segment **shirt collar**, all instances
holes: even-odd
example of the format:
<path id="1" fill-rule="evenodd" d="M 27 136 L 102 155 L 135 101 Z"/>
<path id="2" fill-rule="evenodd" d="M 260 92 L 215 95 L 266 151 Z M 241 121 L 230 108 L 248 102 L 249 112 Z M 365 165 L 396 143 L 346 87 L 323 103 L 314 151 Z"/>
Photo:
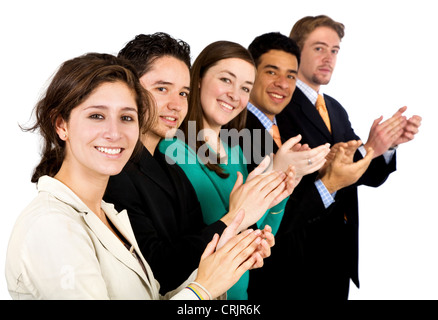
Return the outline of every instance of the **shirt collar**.
<path id="1" fill-rule="evenodd" d="M 319 94 L 323 94 L 322 90 L 321 90 L 318 92 L 299 79 L 297 79 L 296 85 L 304 94 L 310 101 L 313 105 L 315 105 Z"/>
<path id="2" fill-rule="evenodd" d="M 272 125 L 277 124 L 276 122 L 276 118 L 274 116 L 274 121 L 272 121 L 261 111 L 256 107 L 249 102 L 248 101 L 247 109 L 252 113 L 253 113 L 262 124 L 265 128 L 265 129 L 269 131 L 272 127 Z"/>

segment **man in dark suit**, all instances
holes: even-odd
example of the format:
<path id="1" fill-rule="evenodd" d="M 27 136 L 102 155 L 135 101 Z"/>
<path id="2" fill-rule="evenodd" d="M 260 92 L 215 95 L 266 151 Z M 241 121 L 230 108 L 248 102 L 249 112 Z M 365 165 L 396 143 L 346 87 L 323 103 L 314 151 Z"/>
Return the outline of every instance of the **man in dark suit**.
<path id="1" fill-rule="evenodd" d="M 355 182 L 366 169 L 371 159 L 369 155 L 367 159 L 352 164 L 352 151 L 358 147 L 358 142 L 354 141 L 341 146 L 345 149 L 342 153 L 337 154 L 338 147 L 333 149 L 328 162 L 324 164 L 328 149 L 328 144 L 311 148 L 299 144 L 300 136 L 293 137 L 286 141 L 282 135 L 280 141 L 275 141 L 275 133 L 272 129 L 276 123 L 276 117 L 290 101 L 294 92 L 300 57 L 300 52 L 295 42 L 289 38 L 278 33 L 268 33 L 258 37 L 250 44 L 249 49 L 256 62 L 257 74 L 248 106 L 247 128 L 251 134 L 252 152 L 262 156 L 274 153 L 273 165 L 275 170 L 284 170 L 291 163 L 302 180 L 289 199 L 280 228 L 282 232 L 276 236 L 276 245 L 272 250 L 272 257 L 266 261 L 263 269 L 251 271 L 249 294 L 249 299 L 278 299 L 278 294 L 266 295 L 266 291 L 280 293 L 285 289 L 287 297 L 300 298 L 308 283 L 302 276 L 308 269 L 306 259 L 311 249 L 307 243 L 307 233 L 312 230 L 307 226 L 326 218 L 333 209 L 333 195 L 338 189 Z M 256 157 L 252 157 L 248 166 L 249 170 L 256 165 Z M 328 192 L 324 185 L 331 185 L 332 191 Z M 262 134 L 255 134 L 258 130 Z"/>
<path id="2" fill-rule="evenodd" d="M 421 120 L 417 115 L 408 120 L 402 115 L 406 108 L 401 108 L 395 115 L 381 124 L 382 118 L 377 119 L 371 128 L 368 141 L 354 153 L 354 162 L 373 151 L 373 159 L 369 167 L 356 183 L 336 191 L 330 183 L 325 183 L 325 187 L 333 196 L 332 211 L 323 218 L 307 224 L 302 230 L 306 235 L 301 244 L 302 258 L 296 262 L 303 265 L 299 286 L 302 290 L 302 298 L 331 299 L 348 299 L 350 278 L 359 288 L 358 263 L 358 207 L 357 186 L 361 184 L 376 187 L 385 182 L 391 172 L 396 171 L 396 161 L 395 148 L 400 144 L 411 140 L 418 131 Z M 345 109 L 331 96 L 319 94 L 321 85 L 328 84 L 335 66 L 341 40 L 344 34 L 344 26 L 326 16 L 304 18 L 297 22 L 293 28 L 290 37 L 297 42 L 301 50 L 301 64 L 298 74 L 297 87 L 290 103 L 277 117 L 281 136 L 286 139 L 298 134 L 302 135 L 302 141 L 313 147 L 329 142 L 332 146 L 352 140 L 359 140 L 352 127 Z M 278 237 L 288 232 L 287 221 L 281 223 L 286 228 L 278 230 Z M 295 285 L 292 281 L 289 285 Z"/>

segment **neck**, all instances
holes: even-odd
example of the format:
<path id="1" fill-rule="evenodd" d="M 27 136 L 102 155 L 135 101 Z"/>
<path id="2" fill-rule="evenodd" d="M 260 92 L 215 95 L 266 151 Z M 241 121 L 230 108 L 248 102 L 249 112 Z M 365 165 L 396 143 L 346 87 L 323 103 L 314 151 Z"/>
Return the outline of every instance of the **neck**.
<path id="1" fill-rule="evenodd" d="M 298 79 L 307 85 L 314 90 L 319 93 L 321 85 L 309 80 L 301 74 L 299 72 L 298 77 Z"/>
<path id="2" fill-rule="evenodd" d="M 78 170 L 71 170 L 68 165 L 64 162 L 59 172 L 55 176 L 55 178 L 63 183 L 71 189 L 84 203 L 90 209 L 99 217 L 102 215 L 101 208 L 101 203 L 109 180 L 109 176 L 97 175 L 83 173 Z"/>
<path id="3" fill-rule="evenodd" d="M 275 116 L 275 114 L 270 114 L 266 112 L 264 108 L 262 108 L 253 101 L 250 98 L 250 101 L 249 101 L 252 105 L 265 114 L 268 119 L 270 119 L 273 123 Z"/>

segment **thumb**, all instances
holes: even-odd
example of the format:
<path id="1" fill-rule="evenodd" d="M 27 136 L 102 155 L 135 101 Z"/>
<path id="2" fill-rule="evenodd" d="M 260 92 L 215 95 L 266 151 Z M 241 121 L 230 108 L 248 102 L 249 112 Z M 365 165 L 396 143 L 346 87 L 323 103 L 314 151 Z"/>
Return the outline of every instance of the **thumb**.
<path id="1" fill-rule="evenodd" d="M 245 215 L 245 210 L 240 208 L 236 216 L 231 223 L 227 228 L 233 235 L 236 235 L 240 226 L 244 219 Z"/>
<path id="2" fill-rule="evenodd" d="M 271 157 L 268 155 L 265 156 L 265 157 L 259 165 L 248 175 L 247 180 L 248 181 L 252 180 L 252 179 L 261 174 L 268 168 L 271 163 Z"/>
<path id="3" fill-rule="evenodd" d="M 225 244 L 239 232 L 239 228 L 244 218 L 245 214 L 243 209 L 239 209 L 235 217 L 228 227 L 224 230 L 216 246 L 217 251 L 218 250 L 224 246 Z"/>
<path id="4" fill-rule="evenodd" d="M 366 160 L 363 162 L 366 162 L 368 167 L 374 156 L 374 149 L 370 147 L 366 149 L 367 153 L 365 157 L 361 160 Z"/>
<path id="5" fill-rule="evenodd" d="M 342 160 L 345 155 L 345 148 L 341 146 L 341 148 L 340 146 L 336 153 L 333 161 L 335 162 L 339 162 L 342 161 Z"/>
<path id="6" fill-rule="evenodd" d="M 301 142 L 302 137 L 301 135 L 297 135 L 297 136 L 291 138 L 284 143 L 281 148 L 284 148 L 288 150 L 293 148 L 300 140 Z"/>
<path id="7" fill-rule="evenodd" d="M 205 259 L 215 252 L 219 239 L 219 235 L 216 233 L 213 237 L 213 238 L 207 245 L 201 257 L 201 261 Z"/>
<path id="8" fill-rule="evenodd" d="M 374 120 L 373 125 L 372 123 L 372 128 L 374 128 L 378 126 L 383 119 L 383 116 L 380 116 L 378 119 Z"/>
<path id="9" fill-rule="evenodd" d="M 240 187 L 243 183 L 243 176 L 241 172 L 237 172 L 237 178 L 232 190 L 231 193 L 233 192 Z"/>

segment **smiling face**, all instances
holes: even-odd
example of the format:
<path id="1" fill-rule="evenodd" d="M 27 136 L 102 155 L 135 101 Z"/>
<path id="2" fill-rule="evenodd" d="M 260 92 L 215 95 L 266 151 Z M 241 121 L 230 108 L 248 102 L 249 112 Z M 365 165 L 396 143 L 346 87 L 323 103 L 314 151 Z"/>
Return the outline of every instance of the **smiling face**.
<path id="1" fill-rule="evenodd" d="M 257 75 L 253 89 L 251 92 L 251 103 L 267 115 L 271 120 L 284 109 L 291 99 L 296 86 L 296 79 L 298 67 L 298 62 L 295 56 L 287 52 L 279 50 L 271 50 L 260 56 L 259 63 L 257 69 Z"/>
<path id="2" fill-rule="evenodd" d="M 340 49 L 340 43 L 341 41 L 336 31 L 328 27 L 318 27 L 310 34 L 304 43 L 301 54 L 301 62 L 299 72 L 299 79 L 306 83 L 316 91 L 319 91 L 320 85 L 325 85 L 329 83 L 337 61 L 337 55 Z"/>
<path id="3" fill-rule="evenodd" d="M 123 168 L 129 159 L 137 143 L 139 134 L 139 126 L 136 100 L 133 92 L 123 82 L 105 83 L 99 86 L 86 100 L 71 111 L 70 118 L 67 123 L 63 120 L 57 120 L 57 133 L 62 140 L 66 141 L 66 153 L 63 166 L 76 175 L 90 177 L 103 176 L 107 177 L 118 174 Z"/>
<path id="4" fill-rule="evenodd" d="M 190 90 L 190 73 L 186 64 L 179 59 L 169 56 L 164 56 L 156 60 L 152 65 L 151 70 L 142 76 L 140 80 L 144 88 L 148 90 L 155 99 L 158 117 L 151 130 L 146 133 L 142 139 L 143 143 L 148 147 L 150 145 L 154 150 L 161 139 L 167 136 L 173 136 L 187 114 L 188 106 L 188 97 Z"/>
<path id="5" fill-rule="evenodd" d="M 216 64 L 207 70 L 200 84 L 200 98 L 204 116 L 204 127 L 212 129 L 218 132 L 222 126 L 229 122 L 245 109 L 249 100 L 250 93 L 254 83 L 255 75 L 255 70 L 252 64 L 241 59 L 236 58 L 222 59 Z"/>

